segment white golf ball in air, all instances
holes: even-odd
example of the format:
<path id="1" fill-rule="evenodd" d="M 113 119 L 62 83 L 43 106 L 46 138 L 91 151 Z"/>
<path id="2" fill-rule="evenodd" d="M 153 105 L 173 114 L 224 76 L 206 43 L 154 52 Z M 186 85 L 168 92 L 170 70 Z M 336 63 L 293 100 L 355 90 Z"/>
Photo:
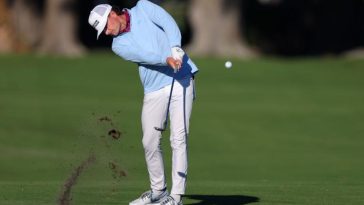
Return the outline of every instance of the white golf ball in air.
<path id="1" fill-rule="evenodd" d="M 232 62 L 231 61 L 227 61 L 226 63 L 225 61 L 225 66 L 228 70 L 229 69 L 232 67 Z"/>

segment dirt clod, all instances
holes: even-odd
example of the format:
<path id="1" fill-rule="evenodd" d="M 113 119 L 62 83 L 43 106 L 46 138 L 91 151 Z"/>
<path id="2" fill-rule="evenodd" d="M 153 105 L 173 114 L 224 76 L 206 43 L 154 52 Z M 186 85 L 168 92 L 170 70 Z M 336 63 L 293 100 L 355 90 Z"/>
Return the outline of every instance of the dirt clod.
<path id="1" fill-rule="evenodd" d="M 112 172 L 112 175 L 114 179 L 119 179 L 123 177 L 126 177 L 127 175 L 126 171 L 120 168 L 121 167 L 114 162 L 109 162 L 109 167 Z"/>
<path id="2" fill-rule="evenodd" d="M 117 140 L 121 138 L 122 133 L 119 131 L 115 129 L 113 129 L 109 131 L 108 134 L 110 136 L 114 139 Z"/>

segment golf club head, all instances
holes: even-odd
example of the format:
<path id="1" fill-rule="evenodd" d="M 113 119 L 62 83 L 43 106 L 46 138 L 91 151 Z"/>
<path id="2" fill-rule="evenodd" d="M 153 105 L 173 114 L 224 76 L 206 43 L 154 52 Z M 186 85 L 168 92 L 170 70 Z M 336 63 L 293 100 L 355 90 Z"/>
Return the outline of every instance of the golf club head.
<path id="1" fill-rule="evenodd" d="M 155 130 L 162 132 L 163 132 L 167 129 L 163 128 L 153 127 L 155 128 Z"/>

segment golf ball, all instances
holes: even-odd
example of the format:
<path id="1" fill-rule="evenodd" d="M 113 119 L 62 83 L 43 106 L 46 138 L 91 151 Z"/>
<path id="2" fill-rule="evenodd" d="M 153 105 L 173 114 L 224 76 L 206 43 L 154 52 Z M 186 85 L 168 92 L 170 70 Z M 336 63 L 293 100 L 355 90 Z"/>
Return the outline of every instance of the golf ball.
<path id="1" fill-rule="evenodd" d="M 225 67 L 228 69 L 230 69 L 232 66 L 232 62 L 230 61 L 226 61 L 225 63 Z"/>

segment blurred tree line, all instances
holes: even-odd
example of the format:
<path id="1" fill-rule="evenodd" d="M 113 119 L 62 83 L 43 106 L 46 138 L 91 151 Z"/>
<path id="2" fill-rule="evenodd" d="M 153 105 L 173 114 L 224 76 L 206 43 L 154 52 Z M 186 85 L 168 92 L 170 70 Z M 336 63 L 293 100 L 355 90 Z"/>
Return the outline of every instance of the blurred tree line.
<path id="1" fill-rule="evenodd" d="M 303 55 L 339 54 L 364 46 L 364 0 L 296 0 L 292 1 L 286 0 L 150 0 L 161 5 L 174 16 L 180 27 L 183 35 L 183 45 L 192 53 L 197 55 L 220 56 L 251 57 L 262 54 L 295 56 Z M 87 50 L 96 49 L 103 49 L 111 46 L 111 38 L 103 37 L 97 42 L 95 31 L 88 25 L 87 20 L 90 11 L 96 4 L 107 3 L 125 8 L 131 8 L 136 4 L 137 0 L 122 1 L 118 0 L 95 0 L 87 1 L 65 0 L 0 0 L 0 52 L 32 52 L 73 56 L 83 55 Z"/>

